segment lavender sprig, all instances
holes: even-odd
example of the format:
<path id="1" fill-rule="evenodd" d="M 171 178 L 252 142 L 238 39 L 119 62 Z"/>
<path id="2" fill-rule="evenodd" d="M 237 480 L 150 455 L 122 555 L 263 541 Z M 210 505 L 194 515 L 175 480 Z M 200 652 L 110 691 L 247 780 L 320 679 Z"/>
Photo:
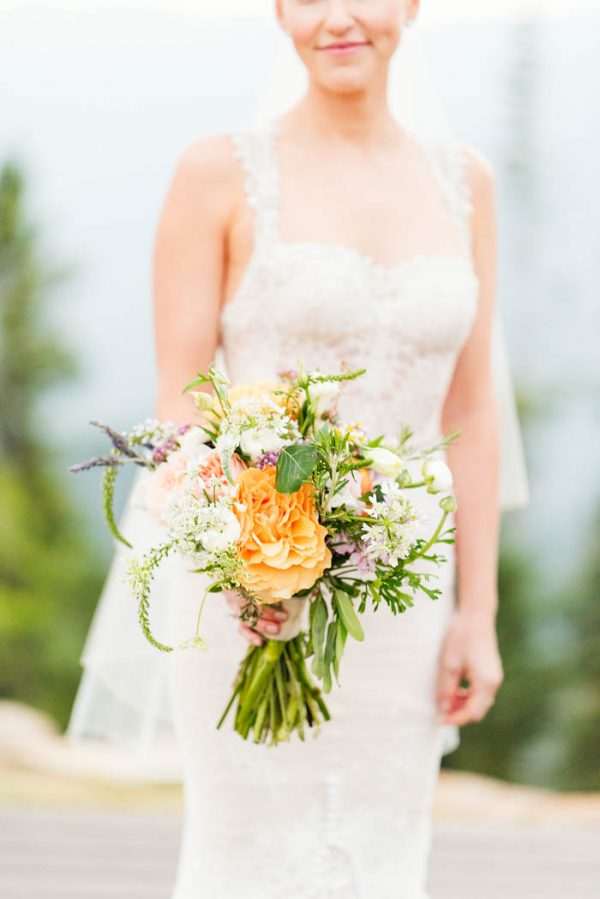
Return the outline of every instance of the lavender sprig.
<path id="1" fill-rule="evenodd" d="M 122 434 L 113 429 L 108 425 L 91 419 L 90 424 L 99 428 L 105 432 L 111 441 L 115 449 L 119 452 L 133 459 L 140 459 L 139 453 L 132 447 L 128 439 Z"/>
<path id="2" fill-rule="evenodd" d="M 90 470 L 96 467 L 112 467 L 116 468 L 124 463 L 115 456 L 111 456 L 109 457 L 94 457 L 91 459 L 82 463 L 71 465 L 68 469 L 69 472 L 77 473 L 83 471 Z"/>

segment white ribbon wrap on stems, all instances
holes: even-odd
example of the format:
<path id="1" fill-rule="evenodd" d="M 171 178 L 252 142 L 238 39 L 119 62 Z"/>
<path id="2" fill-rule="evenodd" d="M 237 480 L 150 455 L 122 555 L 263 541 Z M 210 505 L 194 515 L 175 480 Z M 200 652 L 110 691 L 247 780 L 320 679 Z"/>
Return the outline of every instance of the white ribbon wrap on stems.
<path id="1" fill-rule="evenodd" d="M 292 597 L 288 599 L 283 599 L 278 603 L 288 614 L 288 618 L 281 622 L 279 633 L 274 635 L 269 634 L 268 639 L 287 641 L 294 639 L 301 631 L 307 627 L 306 614 L 310 601 L 309 595 L 302 597 Z"/>

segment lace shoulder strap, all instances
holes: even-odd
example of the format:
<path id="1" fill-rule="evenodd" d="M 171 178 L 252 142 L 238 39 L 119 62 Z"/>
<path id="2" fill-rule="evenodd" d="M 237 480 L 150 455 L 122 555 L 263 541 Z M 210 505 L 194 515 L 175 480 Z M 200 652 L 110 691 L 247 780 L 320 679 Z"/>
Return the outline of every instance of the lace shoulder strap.
<path id="1" fill-rule="evenodd" d="M 460 141 L 451 135 L 443 135 L 429 140 L 426 145 L 432 167 L 453 218 L 456 223 L 463 244 L 467 253 L 472 254 L 472 239 L 470 219 L 473 209 L 472 198 L 467 176 L 467 160 L 464 148 Z"/>
<path id="2" fill-rule="evenodd" d="M 276 240 L 277 228 L 278 197 L 277 172 L 273 155 L 273 143 L 276 126 L 274 119 L 269 121 L 230 133 L 234 154 L 244 170 L 244 186 L 247 203 L 256 211 L 255 228 L 256 243 Z"/>

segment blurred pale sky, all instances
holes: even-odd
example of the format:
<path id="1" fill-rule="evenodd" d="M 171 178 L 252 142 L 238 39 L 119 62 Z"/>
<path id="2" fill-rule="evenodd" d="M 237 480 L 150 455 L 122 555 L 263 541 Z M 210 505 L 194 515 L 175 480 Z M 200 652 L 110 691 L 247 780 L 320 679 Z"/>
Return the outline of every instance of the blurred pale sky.
<path id="1" fill-rule="evenodd" d="M 518 19 L 527 18 L 533 15 L 549 16 L 558 15 L 570 15 L 600 11 L 600 0 L 424 0 L 421 13 L 423 19 L 431 22 L 440 21 L 446 22 L 467 17 L 482 22 L 489 18 Z M 75 9 L 80 12 L 85 7 L 107 9 L 111 7 L 149 9 L 167 7 L 171 10 L 189 11 L 195 16 L 202 15 L 222 17 L 242 13 L 246 15 L 259 14 L 271 15 L 274 0 L 0 0 L 0 10 L 21 9 L 25 6 L 38 7 L 54 7 L 58 9 Z"/>

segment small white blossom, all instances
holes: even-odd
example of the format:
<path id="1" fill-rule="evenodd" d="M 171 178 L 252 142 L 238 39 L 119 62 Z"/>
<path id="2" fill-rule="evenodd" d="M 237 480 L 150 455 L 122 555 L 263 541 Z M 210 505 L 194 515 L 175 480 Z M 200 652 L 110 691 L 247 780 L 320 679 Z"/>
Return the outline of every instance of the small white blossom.
<path id="1" fill-rule="evenodd" d="M 196 564 L 201 565 L 208 561 L 211 554 L 223 552 L 233 547 L 240 535 L 240 526 L 232 507 L 232 497 L 226 494 L 218 497 L 215 502 L 211 502 L 203 495 L 198 496 L 190 491 L 185 491 L 170 503 L 167 512 L 167 524 L 170 538 L 176 542 L 181 553 Z"/>
<path id="2" fill-rule="evenodd" d="M 142 422 L 134 426 L 129 433 L 129 437 L 138 439 L 141 442 L 151 444 L 155 446 L 166 442 L 171 439 L 179 439 L 177 432 L 179 428 L 172 420 L 162 421 L 154 417 L 148 417 Z"/>
<path id="3" fill-rule="evenodd" d="M 324 382 L 309 383 L 308 392 L 315 416 L 319 418 L 332 411 L 338 398 L 340 391 L 340 387 L 339 382 L 324 381 Z M 312 374 L 318 374 L 317 371 Z"/>
<path id="4" fill-rule="evenodd" d="M 249 456 L 253 462 L 263 454 L 269 452 L 275 452 L 283 448 L 289 441 L 280 435 L 274 428 L 264 427 L 253 427 L 243 432 L 240 439 L 240 447 L 243 453 Z"/>
<path id="5" fill-rule="evenodd" d="M 192 426 L 186 433 L 179 437 L 180 448 L 195 461 L 207 455 L 211 450 L 205 445 L 209 439 L 209 435 L 201 428 L 197 426 Z"/>
<path id="6" fill-rule="evenodd" d="M 373 470 L 386 476 L 396 478 L 405 467 L 405 463 L 397 453 L 383 447 L 365 447 L 363 451 L 365 457 L 371 461 L 371 466 Z"/>
<path id="7" fill-rule="evenodd" d="M 206 551 L 211 553 L 225 550 L 239 539 L 241 532 L 241 527 L 237 518 L 233 512 L 227 509 L 217 516 L 216 515 L 211 527 L 204 531 L 201 536 L 202 543 Z"/>
<path id="8" fill-rule="evenodd" d="M 435 492 L 439 492 L 449 490 L 453 485 L 453 478 L 452 473 L 448 465 L 442 460 L 427 459 L 423 464 L 422 469 L 422 474 L 428 485 Z"/>
<path id="9" fill-rule="evenodd" d="M 222 457 L 229 457 L 238 447 L 254 461 L 265 452 L 279 451 L 282 447 L 301 439 L 297 424 L 290 416 L 282 412 L 281 407 L 274 403 L 272 411 L 265 408 L 265 401 L 249 398 L 235 405 L 221 424 L 221 430 L 216 445 Z"/>
<path id="10" fill-rule="evenodd" d="M 383 499 L 379 500 L 374 498 L 372 507 L 368 509 L 370 517 L 377 519 L 374 523 L 366 523 L 363 527 L 363 536 L 367 557 L 379 559 L 385 564 L 397 565 L 399 560 L 407 557 L 419 536 L 424 519 L 423 513 L 415 508 L 409 500 L 404 497 L 398 484 L 392 480 L 384 480 L 379 486 Z"/>

